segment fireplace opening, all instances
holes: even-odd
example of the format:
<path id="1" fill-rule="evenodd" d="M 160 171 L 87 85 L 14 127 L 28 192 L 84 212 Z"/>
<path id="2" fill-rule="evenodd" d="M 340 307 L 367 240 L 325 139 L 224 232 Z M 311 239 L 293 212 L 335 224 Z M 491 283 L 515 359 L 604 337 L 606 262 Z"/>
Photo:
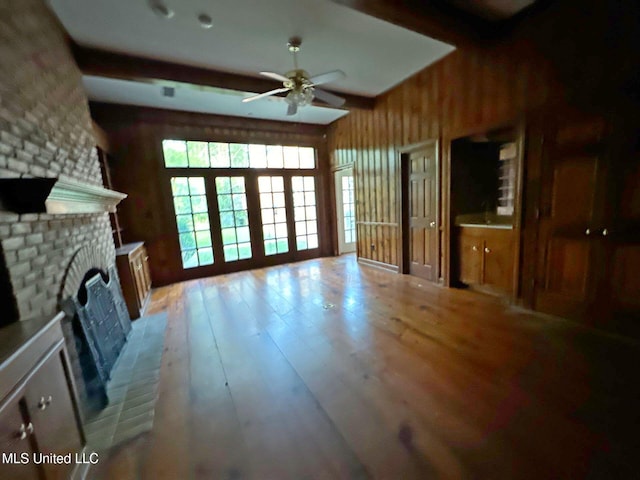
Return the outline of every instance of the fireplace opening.
<path id="1" fill-rule="evenodd" d="M 70 326 L 67 331 L 72 338 L 67 340 L 67 344 L 72 343 L 76 359 L 74 373 L 78 387 L 83 418 L 88 419 L 108 405 L 107 387 L 112 371 L 127 340 L 131 327 L 131 322 L 122 295 L 115 267 L 111 266 L 106 270 L 92 266 L 82 275 L 77 291 L 64 301 L 66 311 Z"/>

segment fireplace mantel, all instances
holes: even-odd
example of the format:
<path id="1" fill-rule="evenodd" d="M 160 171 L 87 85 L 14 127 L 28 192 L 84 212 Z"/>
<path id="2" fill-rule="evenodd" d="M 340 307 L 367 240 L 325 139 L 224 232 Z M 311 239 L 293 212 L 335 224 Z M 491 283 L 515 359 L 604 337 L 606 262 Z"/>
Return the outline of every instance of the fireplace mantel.
<path id="1" fill-rule="evenodd" d="M 64 214 L 72 214 L 114 212 L 118 203 L 128 195 L 98 186 L 70 180 L 55 178 L 20 178 L 18 179 L 0 179 L 0 211 L 5 211 L 22 214 L 31 213 Z"/>

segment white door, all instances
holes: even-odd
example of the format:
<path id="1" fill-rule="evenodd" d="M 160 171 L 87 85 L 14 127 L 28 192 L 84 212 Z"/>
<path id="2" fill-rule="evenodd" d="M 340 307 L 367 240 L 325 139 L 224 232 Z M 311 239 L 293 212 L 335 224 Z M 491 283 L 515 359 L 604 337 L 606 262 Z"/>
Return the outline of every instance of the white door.
<path id="1" fill-rule="evenodd" d="M 349 168 L 335 172 L 336 199 L 337 221 L 337 228 L 339 244 L 339 254 L 354 252 L 356 249 L 356 229 L 355 206 L 355 196 L 353 168 Z"/>

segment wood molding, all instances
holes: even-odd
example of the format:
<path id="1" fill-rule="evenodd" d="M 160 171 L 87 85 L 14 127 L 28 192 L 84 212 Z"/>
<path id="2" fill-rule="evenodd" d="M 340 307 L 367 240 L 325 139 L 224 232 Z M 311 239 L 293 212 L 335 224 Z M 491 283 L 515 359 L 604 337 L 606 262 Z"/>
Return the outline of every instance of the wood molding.
<path id="1" fill-rule="evenodd" d="M 128 195 L 94 185 L 56 178 L 20 178 L 18 179 L 0 179 L 0 197 L 2 201 L 2 210 L 23 214 L 28 213 L 69 214 L 115 212 L 116 205 Z"/>
<path id="2" fill-rule="evenodd" d="M 70 40 L 70 48 L 80 69 L 83 74 L 127 80 L 138 81 L 165 80 L 197 85 L 202 85 L 233 90 L 258 93 L 281 87 L 282 83 L 267 79 L 223 72 L 215 70 L 140 57 L 111 52 L 99 49 L 83 47 Z M 375 105 L 375 98 L 343 93 L 344 92 L 330 91 L 346 99 L 343 109 L 354 108 L 372 110 Z M 315 105 L 330 108 L 334 108 L 323 102 L 313 102 Z"/>
<path id="3" fill-rule="evenodd" d="M 331 0 L 334 2 L 385 21 L 458 47 L 476 45 L 495 36 L 497 31 L 493 23 L 459 10 L 443 2 L 422 2 L 415 0 L 406 1 L 386 0 Z"/>
<path id="4" fill-rule="evenodd" d="M 358 257 L 357 261 L 360 264 L 371 267 L 381 269 L 395 273 L 399 273 L 399 267 L 395 265 L 392 265 L 377 261 L 361 257 Z"/>
<path id="5" fill-rule="evenodd" d="M 258 119 L 250 119 L 239 117 L 200 113 L 129 105 L 98 102 L 90 102 L 91 115 L 109 130 L 109 125 L 127 125 L 136 123 L 183 125 L 187 127 L 218 127 L 228 129 L 234 129 L 257 130 L 265 132 L 291 133 L 315 136 L 325 136 L 327 126 L 321 125 Z"/>
<path id="6" fill-rule="evenodd" d="M 366 221 L 356 221 L 356 225 L 368 226 L 385 226 L 389 227 L 398 228 L 399 224 L 395 222 L 388 222 Z"/>

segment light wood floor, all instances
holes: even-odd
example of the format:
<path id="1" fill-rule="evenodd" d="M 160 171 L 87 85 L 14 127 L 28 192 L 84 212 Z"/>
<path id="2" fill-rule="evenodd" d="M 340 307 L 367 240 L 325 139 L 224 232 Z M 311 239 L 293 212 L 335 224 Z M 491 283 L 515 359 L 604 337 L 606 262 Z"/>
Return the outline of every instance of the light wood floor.
<path id="1" fill-rule="evenodd" d="M 495 299 L 467 291 L 443 289 L 411 277 L 359 266 L 351 255 L 191 281 L 154 290 L 150 313 L 167 310 L 169 317 L 154 431 L 101 456 L 94 478 L 202 479 L 383 479 L 476 478 L 499 479 L 638 478 L 640 408 L 638 363 L 639 345 L 565 322 L 508 308 Z"/>

